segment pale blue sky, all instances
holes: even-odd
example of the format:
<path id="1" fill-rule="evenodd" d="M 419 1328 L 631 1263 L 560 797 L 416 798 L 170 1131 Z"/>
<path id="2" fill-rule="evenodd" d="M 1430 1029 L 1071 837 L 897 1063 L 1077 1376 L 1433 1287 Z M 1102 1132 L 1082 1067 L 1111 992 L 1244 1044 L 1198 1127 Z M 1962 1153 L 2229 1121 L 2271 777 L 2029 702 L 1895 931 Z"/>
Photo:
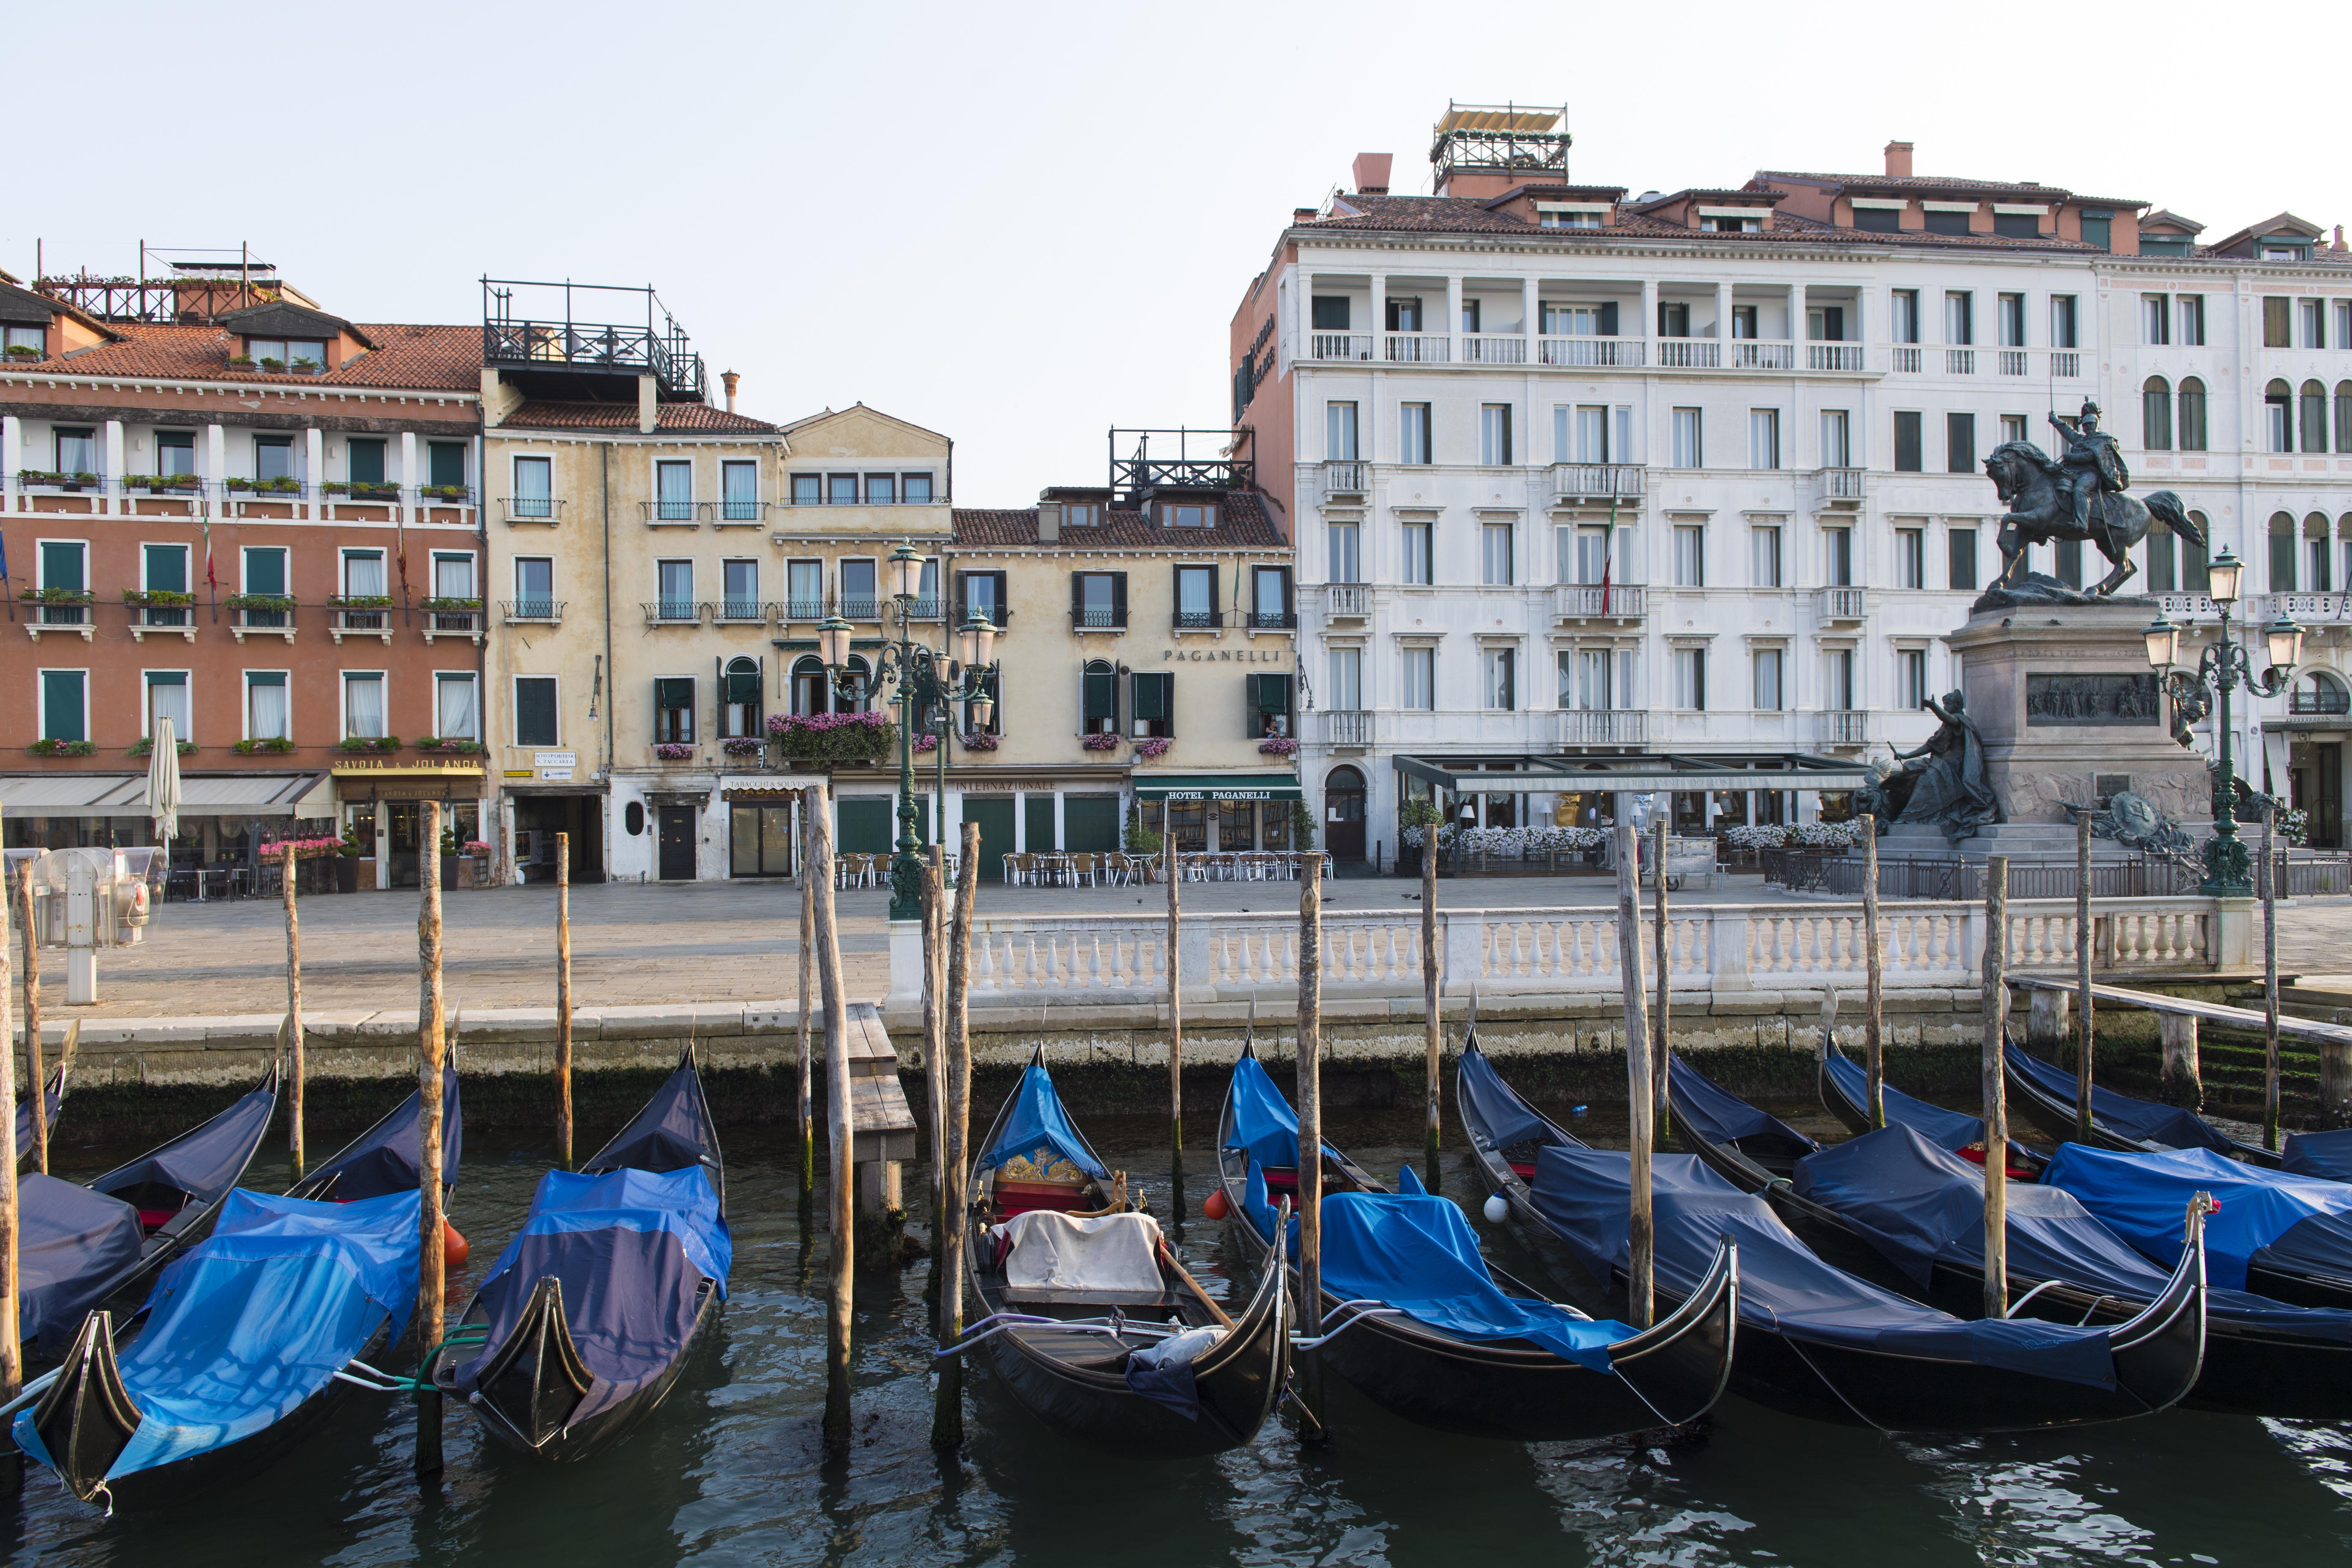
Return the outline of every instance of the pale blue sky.
<path id="1" fill-rule="evenodd" d="M 29 274 L 38 237 L 52 268 L 132 271 L 139 242 L 254 247 L 328 308 L 362 320 L 478 320 L 479 274 L 656 284 L 717 370 L 743 372 L 742 408 L 779 421 L 860 400 L 954 437 L 960 503 L 1018 506 L 1048 483 L 1101 483 L 1108 425 L 1220 424 L 1227 416 L 1226 323 L 1293 205 L 1317 204 L 1363 149 L 1396 153 L 1396 189 L 1425 191 L 1430 126 L 1448 100 L 1569 102 L 1576 178 L 1643 189 L 1739 183 L 1759 167 L 1871 171 L 1890 137 L 1916 142 L 1919 171 L 2039 181 L 2173 207 L 2222 234 L 2285 207 L 2327 226 L 2352 218 L 2340 133 L 2344 16 L 2336 5 L 2077 6 L 1481 4 L 872 5 L 403 4 L 219 14 L 119 0 L 100 12 L 33 7 L 9 23 L 16 177 L 0 212 L 0 267 Z M 2104 69 L 2108 86 L 2063 88 Z"/>

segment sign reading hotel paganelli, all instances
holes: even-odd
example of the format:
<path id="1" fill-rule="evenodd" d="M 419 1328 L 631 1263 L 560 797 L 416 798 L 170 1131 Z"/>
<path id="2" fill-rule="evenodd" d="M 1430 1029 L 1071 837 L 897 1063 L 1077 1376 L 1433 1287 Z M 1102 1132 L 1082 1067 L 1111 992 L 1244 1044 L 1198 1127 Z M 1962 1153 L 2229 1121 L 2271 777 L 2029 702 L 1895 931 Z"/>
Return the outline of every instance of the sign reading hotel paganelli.
<path id="1" fill-rule="evenodd" d="M 2163 703 L 2153 672 L 2081 674 L 2029 674 L 2026 679 L 2026 710 L 2028 726 L 2156 726 L 2160 723 Z"/>
<path id="2" fill-rule="evenodd" d="M 1287 646 L 1265 649 L 1242 648 L 1169 648 L 1162 651 L 1162 662 L 1269 662 L 1279 663 L 1290 661 L 1292 650 Z"/>

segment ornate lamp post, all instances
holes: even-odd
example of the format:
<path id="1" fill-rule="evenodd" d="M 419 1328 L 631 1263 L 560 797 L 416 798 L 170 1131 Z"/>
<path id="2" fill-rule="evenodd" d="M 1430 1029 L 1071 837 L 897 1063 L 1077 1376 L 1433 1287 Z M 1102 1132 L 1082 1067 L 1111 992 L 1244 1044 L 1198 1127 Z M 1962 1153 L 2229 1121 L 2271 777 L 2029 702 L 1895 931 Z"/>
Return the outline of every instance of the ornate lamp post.
<path id="1" fill-rule="evenodd" d="M 913 749 L 918 716 L 937 704 L 944 712 L 950 703 L 967 703 L 974 724 L 986 726 L 994 709 L 990 691 L 997 672 L 992 651 L 997 628 L 982 615 L 973 614 L 957 632 L 958 660 L 915 641 L 911 631 L 924 560 L 908 542 L 902 542 L 887 561 L 888 591 L 898 627 L 897 641 L 883 645 L 872 673 L 875 687 L 895 680 L 901 714 L 898 816 L 900 828 L 892 862 L 890 920 L 919 919 L 922 874 L 913 776 Z M 820 656 L 838 689 L 851 689 L 855 679 L 848 668 L 853 631 L 852 624 L 835 614 L 819 627 Z"/>
<path id="2" fill-rule="evenodd" d="M 2236 834 L 2236 780 L 2233 764 L 2231 696 L 2241 684 L 2253 696 L 2273 697 L 2285 688 L 2299 659 L 2303 629 L 2284 613 L 2264 629 L 2270 668 L 2257 679 L 2249 655 L 2231 629 L 2231 612 L 2241 593 L 2244 565 L 2226 547 L 2210 565 L 2210 595 L 2220 615 L 2220 637 L 2201 650 L 2195 673 L 2179 668 L 2181 630 L 2161 613 L 2144 633 L 2149 663 L 2158 671 L 2179 715 L 2175 731 L 2186 741 L 2189 726 L 2210 712 L 2218 698 L 2218 755 L 2212 786 L 2213 837 L 2204 847 L 2206 874 L 2199 892 L 2212 897 L 2251 897 L 2254 891 L 2249 850 Z"/>

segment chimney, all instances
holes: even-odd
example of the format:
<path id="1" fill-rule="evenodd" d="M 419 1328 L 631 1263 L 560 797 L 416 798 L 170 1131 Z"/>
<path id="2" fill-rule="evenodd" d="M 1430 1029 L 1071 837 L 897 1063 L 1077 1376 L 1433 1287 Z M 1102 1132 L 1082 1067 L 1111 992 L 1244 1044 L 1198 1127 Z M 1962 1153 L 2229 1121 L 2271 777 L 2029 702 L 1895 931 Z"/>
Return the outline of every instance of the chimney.
<path id="1" fill-rule="evenodd" d="M 1315 221 L 1318 216 L 1319 209 L 1316 207 L 1302 206 L 1294 208 L 1293 223 L 1304 223 Z"/>
<path id="2" fill-rule="evenodd" d="M 2336 225 L 2334 242 L 2330 249 L 2330 254 L 2340 256 L 2347 254 L 2344 224 Z"/>
<path id="3" fill-rule="evenodd" d="M 1885 147 L 1885 174 L 1891 178 L 1907 178 L 1912 176 L 1914 145 L 1911 142 L 1891 141 Z"/>
<path id="4" fill-rule="evenodd" d="M 1393 155 L 1389 153 L 1360 153 L 1354 159 L 1351 170 L 1354 187 L 1358 195 L 1384 195 L 1389 193 Z"/>
<path id="5" fill-rule="evenodd" d="M 724 390 L 726 412 L 734 413 L 737 389 L 740 379 L 739 373 L 730 370 L 722 373 L 720 377 Z"/>
<path id="6" fill-rule="evenodd" d="M 1057 501 L 1041 500 L 1037 510 L 1037 542 L 1042 544 L 1054 544 L 1059 542 L 1062 509 Z"/>

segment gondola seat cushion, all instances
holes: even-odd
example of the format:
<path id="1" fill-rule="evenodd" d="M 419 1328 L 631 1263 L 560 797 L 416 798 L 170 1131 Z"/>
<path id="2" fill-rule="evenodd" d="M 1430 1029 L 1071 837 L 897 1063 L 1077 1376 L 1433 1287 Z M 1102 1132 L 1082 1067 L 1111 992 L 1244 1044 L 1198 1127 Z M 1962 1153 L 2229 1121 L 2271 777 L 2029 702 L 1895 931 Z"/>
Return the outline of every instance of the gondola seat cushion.
<path id="1" fill-rule="evenodd" d="M 1033 1210 L 1015 1216 L 1001 1227 L 1012 1243 L 1005 1263 L 1006 1299 L 1108 1301 L 1160 1300 L 1165 1289 L 1158 1259 L 1162 1242 L 1159 1226 L 1150 1215 L 1130 1212 L 1081 1218 L 1046 1210 Z"/>

